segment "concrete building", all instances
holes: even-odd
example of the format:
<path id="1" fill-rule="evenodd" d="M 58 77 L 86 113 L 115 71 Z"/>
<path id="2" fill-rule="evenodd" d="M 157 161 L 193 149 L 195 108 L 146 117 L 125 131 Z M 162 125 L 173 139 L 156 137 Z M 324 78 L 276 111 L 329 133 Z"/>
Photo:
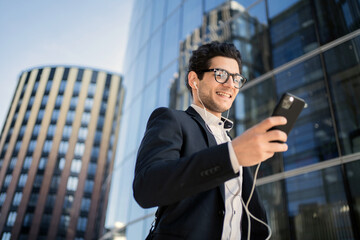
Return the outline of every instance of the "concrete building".
<path id="1" fill-rule="evenodd" d="M 21 73 L 15 93 L 0 137 L 0 205 L 1 209 L 0 222 L 1 239 L 96 239 L 103 231 L 110 184 L 110 179 L 117 143 L 123 97 L 122 79 L 120 75 L 94 69 L 71 66 L 46 66 L 28 70 Z"/>

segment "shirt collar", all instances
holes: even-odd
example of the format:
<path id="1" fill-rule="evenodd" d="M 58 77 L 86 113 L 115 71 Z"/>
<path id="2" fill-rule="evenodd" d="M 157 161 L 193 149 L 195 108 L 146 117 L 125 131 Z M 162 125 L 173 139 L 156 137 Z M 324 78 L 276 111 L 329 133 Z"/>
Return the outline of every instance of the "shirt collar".
<path id="1" fill-rule="evenodd" d="M 222 118 L 220 119 L 216 116 L 203 108 L 200 107 L 194 104 L 191 104 L 191 107 L 200 115 L 207 125 L 212 126 L 216 125 L 215 126 L 223 125 L 224 130 L 229 131 L 231 130 L 233 126 L 233 122 L 230 120 L 224 117 L 220 117 Z M 205 112 L 206 110 L 206 114 Z"/>

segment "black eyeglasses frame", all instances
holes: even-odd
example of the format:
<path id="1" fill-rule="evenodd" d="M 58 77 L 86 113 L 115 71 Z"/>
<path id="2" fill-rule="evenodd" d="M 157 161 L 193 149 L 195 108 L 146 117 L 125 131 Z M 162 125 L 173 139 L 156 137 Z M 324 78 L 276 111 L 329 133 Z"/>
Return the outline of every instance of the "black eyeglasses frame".
<path id="1" fill-rule="evenodd" d="M 216 74 L 214 74 L 214 78 L 216 82 L 223 84 L 227 82 L 229 78 L 229 76 L 233 76 L 232 77 L 234 83 L 234 87 L 238 89 L 242 88 L 247 81 L 247 79 L 242 75 L 238 73 L 229 73 L 227 70 L 219 68 L 213 68 L 209 69 L 203 70 L 201 72 L 205 73 L 206 72 L 210 72 L 223 71 L 227 73 L 227 77 L 225 81 L 223 82 L 218 81 L 216 78 Z M 236 82 L 235 80 L 235 76 L 239 76 L 244 80 L 242 81 Z M 239 85 L 239 87 L 236 87 L 237 82 Z"/>

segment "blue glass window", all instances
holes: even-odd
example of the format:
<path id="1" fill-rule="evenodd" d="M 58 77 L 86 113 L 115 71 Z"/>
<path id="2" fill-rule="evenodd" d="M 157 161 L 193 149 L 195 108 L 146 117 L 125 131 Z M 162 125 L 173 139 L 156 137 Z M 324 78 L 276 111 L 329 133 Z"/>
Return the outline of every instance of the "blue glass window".
<path id="1" fill-rule="evenodd" d="M 181 40 L 186 38 L 186 36 L 191 35 L 194 31 L 196 29 L 200 27 L 201 27 L 202 21 L 202 5 L 203 1 L 201 0 L 194 0 L 190 1 L 185 1 L 184 5 L 183 6 L 183 14 L 182 19 L 183 19 Z M 179 49 L 179 47 L 176 48 Z"/>
<path id="2" fill-rule="evenodd" d="M 83 143 L 76 143 L 75 148 L 75 155 L 80 157 L 84 154 L 85 148 L 85 144 Z"/>
<path id="3" fill-rule="evenodd" d="M 89 97 L 93 97 L 95 95 L 96 89 L 96 82 L 92 82 L 89 84 L 88 91 L 88 95 Z"/>
<path id="4" fill-rule="evenodd" d="M 81 211 L 89 211 L 91 202 L 91 199 L 87 198 L 83 198 L 81 204 Z"/>
<path id="5" fill-rule="evenodd" d="M 73 161 L 71 163 L 71 172 L 76 173 L 80 173 L 81 168 L 82 164 L 82 163 L 81 159 L 73 159 Z"/>
<path id="6" fill-rule="evenodd" d="M 63 95 L 58 95 L 55 102 L 55 108 L 60 108 L 61 105 L 63 100 Z"/>
<path id="7" fill-rule="evenodd" d="M 276 86 L 278 98 L 286 91 L 290 92 L 304 99 L 309 106 L 303 110 L 288 137 L 288 142 L 289 150 L 283 154 L 284 158 L 284 164 L 285 170 L 293 169 L 298 167 L 331 159 L 339 156 L 336 144 L 335 131 L 333 122 L 331 116 L 328 99 L 327 98 L 328 94 L 326 88 L 320 56 L 316 56 L 308 60 L 286 70 L 280 73 L 275 76 L 276 82 Z"/>
<path id="8" fill-rule="evenodd" d="M 87 222 L 87 218 L 85 217 L 80 217 L 78 220 L 77 226 L 77 230 L 81 231 L 85 231 L 86 229 Z"/>
<path id="9" fill-rule="evenodd" d="M 61 141 L 59 147 L 59 154 L 64 155 L 67 153 L 68 147 L 68 141 Z"/>
<path id="10" fill-rule="evenodd" d="M 39 170 L 44 170 L 46 166 L 48 159 L 47 157 L 44 157 L 40 158 L 40 159 L 38 167 Z"/>
<path id="11" fill-rule="evenodd" d="M 54 77 L 56 69 L 54 66 L 53 68 L 51 68 L 49 76 L 49 80 L 52 80 Z"/>
<path id="12" fill-rule="evenodd" d="M 224 3 L 228 1 L 226 0 L 205 0 L 207 1 L 203 1 L 205 2 L 205 7 L 204 5 L 205 12 L 207 12 L 221 5 L 221 4 L 225 4 Z"/>
<path id="13" fill-rule="evenodd" d="M 66 189 L 70 191 L 76 191 L 76 190 L 78 183 L 78 178 L 73 176 L 70 176 L 68 179 L 67 183 L 67 187 Z"/>
<path id="14" fill-rule="evenodd" d="M 152 4 L 151 3 L 152 11 L 152 17 L 151 28 L 151 32 L 152 32 L 159 27 L 160 24 L 164 21 L 165 13 L 166 0 L 154 0 Z M 168 4 L 171 4 L 172 0 L 170 3 L 168 0 Z"/>
<path id="15" fill-rule="evenodd" d="M 175 13 L 170 16 L 166 23 L 165 30 L 165 37 L 163 50 L 163 54 L 162 65 L 163 67 L 167 65 L 172 61 L 176 59 L 179 53 L 179 43 L 180 45 L 179 38 L 180 16 L 180 12 L 178 9 Z"/>
<path id="16" fill-rule="evenodd" d="M 59 90 L 59 94 L 63 94 L 65 91 L 66 86 L 67 82 L 66 80 L 62 80 L 60 84 Z"/>
<path id="17" fill-rule="evenodd" d="M 80 127 L 78 134 L 78 140 L 81 141 L 85 141 L 88 133 L 88 128 L 86 127 Z"/>
<path id="18" fill-rule="evenodd" d="M 4 192 L 0 193 L 0 204 L 2 205 L 4 202 L 6 198 L 6 194 L 7 193 Z"/>
<path id="19" fill-rule="evenodd" d="M 31 165 L 32 161 L 32 157 L 27 156 L 24 161 L 23 165 L 23 169 L 29 169 Z"/>
<path id="20" fill-rule="evenodd" d="M 49 79 L 46 85 L 45 92 L 45 93 L 49 93 L 51 89 L 53 81 Z"/>
<path id="21" fill-rule="evenodd" d="M 80 93 L 81 87 L 82 82 L 80 81 L 76 81 L 74 84 L 73 92 L 73 96 L 76 96 Z"/>
<path id="22" fill-rule="evenodd" d="M 11 174 L 7 174 L 4 181 L 4 187 L 8 187 L 12 179 L 12 175 Z"/>
<path id="23" fill-rule="evenodd" d="M 316 235 L 318 239 L 337 239 L 333 236 L 346 236 L 345 239 L 355 239 L 352 232 L 349 211 L 341 174 L 340 167 L 333 167 L 324 170 L 311 172 L 301 175 L 288 178 L 282 181 L 278 181 L 258 187 L 258 190 L 262 196 L 267 214 L 273 216 L 270 220 L 270 225 L 272 226 L 273 234 L 272 238 L 277 239 L 292 239 L 292 236 L 296 236 L 296 239 L 311 239 Z"/>
<path id="24" fill-rule="evenodd" d="M 360 62 L 359 58 L 360 52 L 360 36 L 350 41 L 344 43 L 324 53 L 324 58 L 326 66 L 327 75 L 330 82 L 332 100 L 335 111 L 335 116 L 340 140 L 342 155 L 360 152 L 360 81 Z"/>
<path id="25" fill-rule="evenodd" d="M 273 18 L 279 15 L 287 10 L 293 6 L 301 0 L 290 0 L 286 1 L 278 0 L 268 0 L 269 16 L 271 18 Z"/>
<path id="26" fill-rule="evenodd" d="M 162 35 L 161 36 L 162 31 L 161 30 L 163 29 L 161 29 L 158 31 L 152 36 L 149 49 L 149 58 L 150 60 L 148 62 L 146 75 L 148 76 L 148 80 L 150 80 L 158 74 L 160 70 L 159 66 L 160 62 L 160 56 L 162 43 L 161 39 Z"/>
<path id="27" fill-rule="evenodd" d="M 19 178 L 18 185 L 18 187 L 24 187 L 26 183 L 28 175 L 26 174 L 21 174 Z"/>
<path id="28" fill-rule="evenodd" d="M 51 150 L 52 144 L 52 140 L 46 140 L 44 144 L 43 151 L 45 153 L 49 153 Z"/>
<path id="29" fill-rule="evenodd" d="M 171 1 L 167 1 L 167 10 L 166 14 L 167 16 L 173 13 L 173 11 L 177 8 L 178 8 L 182 1 L 183 0 L 173 0 Z"/>
<path id="30" fill-rule="evenodd" d="M 8 216 L 6 225 L 10 227 L 12 227 L 14 224 L 16 219 L 17 213 L 18 212 L 10 212 Z"/>
<path id="31" fill-rule="evenodd" d="M 84 191 L 87 193 L 91 193 L 93 191 L 94 181 L 92 180 L 87 179 L 85 182 L 85 187 Z"/>
<path id="32" fill-rule="evenodd" d="M 68 78 L 69 73 L 69 69 L 67 66 L 64 70 L 62 80 L 67 80 Z"/>
<path id="33" fill-rule="evenodd" d="M 272 43 L 273 66 L 277 67 L 298 57 L 318 47 L 318 42 L 316 38 L 316 28 L 310 3 L 301 0 L 296 7 L 287 10 L 287 11 L 280 15 L 271 19 L 270 31 L 271 45 Z M 288 4 L 292 4 L 293 1 L 286 2 L 284 5 L 282 1 L 280 1 L 274 5 L 281 6 L 281 10 Z"/>
<path id="34" fill-rule="evenodd" d="M 20 203 L 22 198 L 22 192 L 16 192 L 14 196 L 12 205 L 15 206 L 19 206 Z"/>

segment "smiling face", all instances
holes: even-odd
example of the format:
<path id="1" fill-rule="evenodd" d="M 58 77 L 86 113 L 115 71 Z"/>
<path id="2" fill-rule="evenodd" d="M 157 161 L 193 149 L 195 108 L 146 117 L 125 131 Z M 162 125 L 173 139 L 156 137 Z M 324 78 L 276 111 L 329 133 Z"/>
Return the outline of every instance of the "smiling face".
<path id="1" fill-rule="evenodd" d="M 239 91 L 234 85 L 232 77 L 230 75 L 227 82 L 223 84 L 216 82 L 214 76 L 214 72 L 205 72 L 202 80 L 199 80 L 195 72 L 190 72 L 188 77 L 189 83 L 193 88 L 193 100 L 196 105 L 203 108 L 202 102 L 206 109 L 213 114 L 221 118 L 221 113 L 227 111 L 231 106 L 235 98 Z M 231 73 L 239 73 L 239 66 L 236 60 L 228 57 L 217 56 L 211 59 L 209 69 L 216 68 L 220 68 L 225 70 Z M 197 90 L 193 83 L 196 82 Z"/>

